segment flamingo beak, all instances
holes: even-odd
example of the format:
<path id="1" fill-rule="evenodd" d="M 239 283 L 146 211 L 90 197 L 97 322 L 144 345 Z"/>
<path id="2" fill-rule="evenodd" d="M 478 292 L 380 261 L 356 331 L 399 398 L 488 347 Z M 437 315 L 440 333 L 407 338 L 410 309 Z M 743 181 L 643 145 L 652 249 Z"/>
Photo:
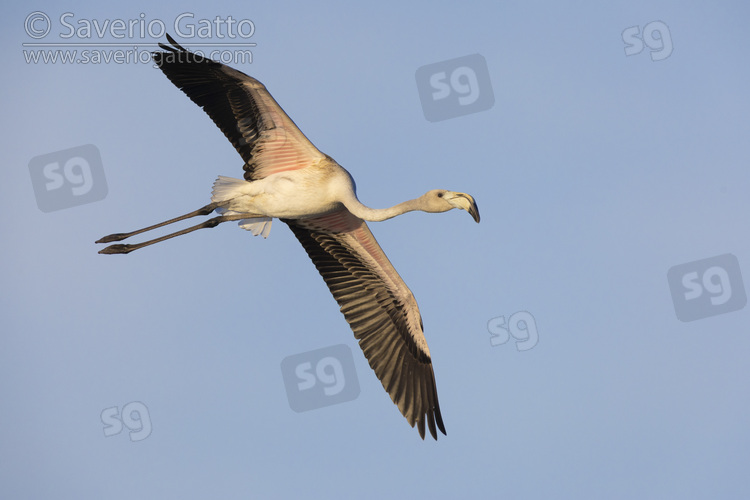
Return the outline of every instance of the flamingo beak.
<path id="1" fill-rule="evenodd" d="M 455 192 L 451 192 L 446 196 L 446 200 L 452 205 L 457 208 L 467 211 L 478 224 L 480 221 L 480 216 L 477 204 L 472 196 L 465 193 Z"/>

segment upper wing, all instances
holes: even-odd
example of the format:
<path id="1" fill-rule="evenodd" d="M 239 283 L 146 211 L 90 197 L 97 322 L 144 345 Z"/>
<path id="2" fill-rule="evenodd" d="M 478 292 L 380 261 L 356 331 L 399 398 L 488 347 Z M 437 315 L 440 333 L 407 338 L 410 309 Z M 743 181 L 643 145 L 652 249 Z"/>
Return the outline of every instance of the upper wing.
<path id="1" fill-rule="evenodd" d="M 436 426 L 446 434 L 440 411 L 433 369 L 416 300 L 385 255 L 364 221 L 351 214 L 348 210 L 343 209 L 328 215 L 309 219 L 285 220 L 305 249 L 328 286 L 355 335 L 370 365 L 396 405 L 412 427 L 417 424 L 420 435 L 424 439 L 426 421 L 432 436 L 437 439 Z"/>
<path id="2" fill-rule="evenodd" d="M 234 146 L 245 162 L 245 179 L 249 181 L 260 179 L 277 172 L 304 168 L 326 157 L 304 135 L 273 98 L 261 82 L 237 70 L 186 50 L 167 35 L 168 40 L 173 45 L 158 44 L 168 52 L 154 52 L 153 57 L 156 64 L 170 80 L 194 102 L 203 108 Z"/>

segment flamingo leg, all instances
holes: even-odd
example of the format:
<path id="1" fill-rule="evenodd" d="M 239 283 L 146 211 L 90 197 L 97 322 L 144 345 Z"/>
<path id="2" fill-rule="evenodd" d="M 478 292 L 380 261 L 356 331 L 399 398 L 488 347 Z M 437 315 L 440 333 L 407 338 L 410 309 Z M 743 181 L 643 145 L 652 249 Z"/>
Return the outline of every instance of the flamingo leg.
<path id="1" fill-rule="evenodd" d="M 108 243 L 122 240 L 138 234 L 171 224 L 179 221 L 198 216 L 207 215 L 213 212 L 217 208 L 221 207 L 223 203 L 215 202 L 204 206 L 194 211 L 178 217 L 150 226 L 134 231 L 127 233 L 116 233 L 103 237 L 94 243 Z"/>
<path id="2" fill-rule="evenodd" d="M 138 249 L 204 228 L 212 228 L 224 222 L 253 218 L 263 217 L 262 215 L 252 214 L 234 214 L 232 215 L 218 216 L 207 220 L 200 224 L 157 238 L 137 244 L 117 244 L 106 247 L 98 252 L 101 254 L 126 254 Z M 120 238 L 120 234 L 116 234 L 100 239 L 97 243 L 103 243 L 111 241 L 118 241 L 127 237 L 180 220 L 202 214 L 193 212 L 192 213 L 175 219 L 130 233 Z M 211 204 L 198 210 L 207 209 Z M 117 237 L 112 239 L 106 238 Z"/>

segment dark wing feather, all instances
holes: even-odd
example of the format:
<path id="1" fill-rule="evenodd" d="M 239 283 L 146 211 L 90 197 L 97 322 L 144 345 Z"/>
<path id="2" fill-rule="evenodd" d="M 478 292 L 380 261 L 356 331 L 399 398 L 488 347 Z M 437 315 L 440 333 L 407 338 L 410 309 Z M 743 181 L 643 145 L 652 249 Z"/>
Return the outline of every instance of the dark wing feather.
<path id="1" fill-rule="evenodd" d="M 413 295 L 387 259 L 364 222 L 343 209 L 337 213 L 313 219 L 295 220 L 284 220 L 304 247 L 339 305 L 369 363 L 393 401 L 412 427 L 416 424 L 421 437 L 425 437 L 425 421 L 432 436 L 437 439 L 436 425 L 441 432 L 446 433 L 440 410 L 431 359 L 423 333 L 421 318 Z"/>
<path id="2" fill-rule="evenodd" d="M 167 34 L 168 41 L 173 45 L 158 44 L 167 52 L 154 52 L 153 57 L 156 64 L 173 83 L 206 112 L 227 137 L 244 160 L 245 179 L 250 181 L 260 179 L 277 172 L 308 167 L 325 157 L 304 135 L 273 98 L 261 82 L 237 70 L 184 49 Z"/>

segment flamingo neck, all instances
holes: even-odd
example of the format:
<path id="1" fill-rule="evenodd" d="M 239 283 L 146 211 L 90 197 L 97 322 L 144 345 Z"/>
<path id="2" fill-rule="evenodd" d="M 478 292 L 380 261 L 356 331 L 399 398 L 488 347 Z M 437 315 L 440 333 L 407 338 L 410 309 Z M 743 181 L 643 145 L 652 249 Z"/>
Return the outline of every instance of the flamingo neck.
<path id="1" fill-rule="evenodd" d="M 376 222 L 383 221 L 408 212 L 422 210 L 422 204 L 420 198 L 408 200 L 388 208 L 378 209 L 367 207 L 354 197 L 354 200 L 348 200 L 344 203 L 347 209 L 354 215 L 367 221 Z"/>

